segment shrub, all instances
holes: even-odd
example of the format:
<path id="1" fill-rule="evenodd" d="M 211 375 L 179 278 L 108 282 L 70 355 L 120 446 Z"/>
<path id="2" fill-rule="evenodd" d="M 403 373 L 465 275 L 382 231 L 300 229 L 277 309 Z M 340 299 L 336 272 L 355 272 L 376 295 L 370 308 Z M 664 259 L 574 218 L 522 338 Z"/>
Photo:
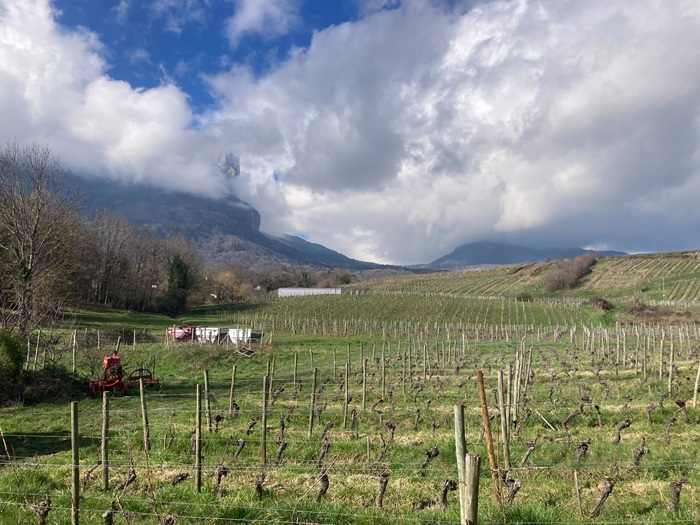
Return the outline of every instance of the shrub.
<path id="1" fill-rule="evenodd" d="M 591 269 L 597 262 L 597 258 L 592 254 L 585 254 L 569 259 L 562 259 L 557 262 L 554 269 L 546 276 L 546 287 L 547 291 L 552 292 L 574 288 L 579 285 L 582 278 L 589 273 Z"/>
<path id="2" fill-rule="evenodd" d="M 25 356 L 24 351 L 24 345 L 21 339 L 13 334 L 8 329 L 2 329 L 0 332 L 0 365 L 7 368 L 10 372 L 18 372 L 22 369 L 23 361 Z"/>
<path id="3" fill-rule="evenodd" d="M 614 308 L 614 305 L 608 300 L 604 298 L 600 297 L 594 297 L 589 300 L 589 304 L 593 306 L 597 309 L 603 313 L 610 311 Z"/>

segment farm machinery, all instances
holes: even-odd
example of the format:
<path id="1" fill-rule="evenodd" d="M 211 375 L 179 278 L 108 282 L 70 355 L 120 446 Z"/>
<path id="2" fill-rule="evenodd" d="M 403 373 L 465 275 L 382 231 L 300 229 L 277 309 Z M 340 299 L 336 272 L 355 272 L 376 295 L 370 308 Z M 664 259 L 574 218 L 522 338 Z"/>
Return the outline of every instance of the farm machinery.
<path id="1" fill-rule="evenodd" d="M 121 339 L 119 339 L 116 348 L 111 356 L 105 356 L 103 359 L 103 376 L 98 379 L 89 381 L 90 394 L 94 397 L 100 395 L 106 391 L 112 391 L 126 394 L 131 390 L 140 386 L 141 379 L 145 386 L 153 386 L 159 384 L 159 380 L 156 378 L 151 370 L 143 367 L 134 370 L 127 374 L 125 372 L 118 355 Z"/>

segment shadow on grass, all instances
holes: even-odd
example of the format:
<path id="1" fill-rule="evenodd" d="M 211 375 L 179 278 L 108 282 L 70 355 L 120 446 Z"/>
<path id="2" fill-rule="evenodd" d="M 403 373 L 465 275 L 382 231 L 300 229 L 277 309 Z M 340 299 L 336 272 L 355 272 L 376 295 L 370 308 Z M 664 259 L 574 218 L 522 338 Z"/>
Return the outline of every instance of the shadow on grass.
<path id="1" fill-rule="evenodd" d="M 253 313 L 262 309 L 265 303 L 261 302 L 257 302 L 245 301 L 245 302 L 211 305 L 206 305 L 193 308 L 181 316 L 179 321 L 183 324 L 192 324 L 205 323 L 209 321 L 221 318 L 223 315 L 235 313 Z"/>
<path id="2" fill-rule="evenodd" d="M 158 329 L 173 325 L 174 319 L 166 315 L 160 314 L 116 309 L 108 307 L 90 306 L 64 315 L 64 320 L 68 321 L 72 319 L 75 323 L 75 327 L 82 328 L 104 329 L 107 328 L 126 328 L 139 330 L 146 329 Z"/>
<path id="3" fill-rule="evenodd" d="M 71 450 L 71 436 L 69 431 L 56 431 L 49 433 L 39 433 L 28 435 L 6 435 L 5 439 L 7 444 L 8 451 L 13 458 L 29 458 L 37 456 L 41 456 L 50 455 Z M 86 447 L 93 444 L 93 440 L 86 438 L 80 438 L 80 447 Z"/>

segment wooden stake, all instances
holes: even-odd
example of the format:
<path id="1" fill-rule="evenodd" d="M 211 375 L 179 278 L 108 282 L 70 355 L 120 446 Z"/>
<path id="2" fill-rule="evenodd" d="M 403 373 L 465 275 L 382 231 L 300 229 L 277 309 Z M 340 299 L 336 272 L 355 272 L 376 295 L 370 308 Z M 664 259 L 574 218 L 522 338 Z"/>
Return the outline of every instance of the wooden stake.
<path id="1" fill-rule="evenodd" d="M 232 415 L 233 411 L 233 405 L 235 400 L 234 393 L 236 374 L 236 364 L 233 364 L 232 369 L 232 373 L 230 390 L 229 411 L 229 415 Z"/>
<path id="2" fill-rule="evenodd" d="M 504 376 L 503 371 L 499 370 L 498 373 L 498 398 L 500 414 L 502 442 L 503 448 L 503 453 L 504 467 L 506 470 L 510 470 L 509 439 L 508 417 L 506 415 L 506 407 L 504 403 Z"/>
<path id="3" fill-rule="evenodd" d="M 71 438 L 72 460 L 72 477 L 71 508 L 71 525 L 79 525 L 80 480 L 79 449 L 78 405 L 77 400 L 71 403 Z"/>
<path id="4" fill-rule="evenodd" d="M 465 504 L 466 512 L 465 520 L 462 522 L 466 525 L 476 525 L 478 517 L 478 500 L 479 486 L 480 464 L 480 456 L 473 454 L 467 454 L 465 458 L 466 480 L 465 492 L 466 498 Z"/>
<path id="5" fill-rule="evenodd" d="M 77 330 L 74 330 L 72 336 L 72 373 L 75 374 L 77 370 Z"/>
<path id="6" fill-rule="evenodd" d="M 698 368 L 695 381 L 694 388 L 693 403 L 693 407 L 696 408 L 697 406 L 698 392 L 698 388 L 700 384 L 700 362 L 698 362 Z"/>
<path id="7" fill-rule="evenodd" d="M 262 427 L 261 446 L 261 460 L 263 465 L 267 464 L 266 463 L 266 445 L 267 423 L 267 410 L 268 394 L 267 385 L 268 379 L 266 375 L 263 379 L 263 393 L 262 412 L 261 423 Z"/>
<path id="8" fill-rule="evenodd" d="M 464 408 L 462 404 L 454 405 L 454 426 L 455 438 L 456 458 L 458 470 L 458 489 L 460 505 L 460 523 L 463 524 L 467 523 L 466 519 L 467 511 L 466 476 L 466 467 L 465 463 L 466 449 L 466 441 L 464 427 Z"/>
<path id="9" fill-rule="evenodd" d="M 308 430 L 308 438 L 311 439 L 313 430 L 314 419 L 315 401 L 315 396 L 317 376 L 317 369 L 314 367 L 312 377 L 312 384 L 310 398 L 310 412 Z"/>
<path id="10" fill-rule="evenodd" d="M 196 389 L 196 410 L 195 433 L 195 483 L 197 492 L 201 494 L 202 482 L 202 461 L 201 438 L 201 385 L 197 384 Z"/>
<path id="11" fill-rule="evenodd" d="M 362 410 L 365 411 L 366 409 L 366 402 L 367 380 L 367 359 L 365 358 L 362 363 L 363 368 L 362 369 Z"/>
<path id="12" fill-rule="evenodd" d="M 204 385 L 205 407 L 205 413 L 207 429 L 210 434 L 213 430 L 213 426 L 212 423 L 210 402 L 209 389 L 209 381 L 208 370 L 204 370 Z"/>
<path id="13" fill-rule="evenodd" d="M 582 504 L 581 500 L 581 496 L 579 484 L 577 471 L 574 471 L 574 480 L 578 506 L 579 516 L 583 516 Z"/>
<path id="14" fill-rule="evenodd" d="M 150 432 L 148 419 L 144 385 L 143 378 L 139 379 L 140 393 L 141 408 L 142 414 L 143 434 L 144 446 L 144 451 L 148 452 L 150 449 Z"/>
<path id="15" fill-rule="evenodd" d="M 106 390 L 103 394 L 103 415 L 101 448 L 102 480 L 103 489 L 106 493 L 109 489 L 109 463 L 108 459 L 109 455 L 108 453 L 109 425 L 109 394 Z"/>
<path id="16" fill-rule="evenodd" d="M 477 383 L 482 412 L 482 419 L 484 427 L 490 466 L 491 471 L 491 475 L 495 499 L 498 504 L 502 506 L 502 497 L 499 476 L 499 467 L 494 453 L 493 440 L 491 430 L 484 386 L 483 371 L 477 370 Z"/>
<path id="17" fill-rule="evenodd" d="M 349 375 L 350 369 L 350 365 L 349 360 L 346 364 L 345 370 L 344 393 L 344 398 L 343 421 L 343 428 L 346 429 L 347 427 L 348 407 L 349 403 L 349 382 L 350 380 Z"/>

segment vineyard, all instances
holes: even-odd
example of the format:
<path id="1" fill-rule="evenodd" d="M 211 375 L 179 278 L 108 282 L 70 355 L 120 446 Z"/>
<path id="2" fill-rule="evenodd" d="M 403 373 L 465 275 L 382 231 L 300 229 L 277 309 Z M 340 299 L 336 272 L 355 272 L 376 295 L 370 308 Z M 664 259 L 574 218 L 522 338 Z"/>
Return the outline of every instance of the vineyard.
<path id="1" fill-rule="evenodd" d="M 18 523 L 83 524 L 305 523 L 412 524 L 456 523 L 460 521 L 455 418 L 456 407 L 463 407 L 467 452 L 481 457 L 477 513 L 481 523 L 588 523 L 594 518 L 603 523 L 699 523 L 700 493 L 698 486 L 700 329 L 685 313 L 694 311 L 696 295 L 696 259 L 635 257 L 601 260 L 579 290 L 566 295 L 545 295 L 539 287 L 545 266 L 495 268 L 476 273 L 432 274 L 352 285 L 343 295 L 271 299 L 192 310 L 180 323 L 254 327 L 264 332 L 263 343 L 243 351 L 232 344 L 171 343 L 150 317 L 147 325 L 97 331 L 89 314 L 61 330 L 37 335 L 27 352 L 27 368 L 75 365 L 77 377 L 94 377 L 118 337 L 122 338 L 121 360 L 134 368 L 149 363 L 160 379 L 159 388 L 60 403 L 0 408 L 0 523 Z M 647 307 L 685 301 L 673 323 L 621 321 L 624 306 L 644 293 Z M 603 291 L 616 304 L 612 313 L 600 312 L 590 294 Z M 479 371 L 484 373 L 484 404 L 477 389 Z"/>
<path id="2" fill-rule="evenodd" d="M 256 303 L 244 303 L 222 307 L 205 308 L 191 313 L 188 321 L 195 322 L 203 318 L 196 313 L 209 316 L 204 318 L 219 324 L 251 324 L 267 326 L 274 330 L 337 336 L 358 335 L 384 336 L 391 331 L 392 337 L 407 336 L 417 332 L 437 335 L 446 331 L 472 332 L 513 331 L 521 332 L 538 327 L 546 328 L 557 327 L 567 331 L 570 326 L 590 325 L 596 316 L 579 301 L 520 301 L 511 299 L 489 298 L 461 299 L 446 296 L 386 295 L 365 294 L 338 296 L 311 296 Z"/>
<path id="3" fill-rule="evenodd" d="M 643 300 L 690 302 L 700 301 L 700 257 L 698 252 L 676 252 L 663 254 L 648 254 L 601 258 L 578 289 L 565 291 L 565 297 L 586 298 L 596 294 L 608 295 L 616 299 L 626 300 L 636 297 Z M 552 261 L 543 263 L 531 263 L 474 269 L 455 272 L 407 276 L 353 284 L 348 288 L 359 293 L 388 294 L 396 293 L 422 296 L 443 295 L 458 298 L 486 297 L 515 298 L 526 296 L 547 298 L 559 296 L 545 292 L 545 277 L 557 263 Z"/>
<path id="4" fill-rule="evenodd" d="M 80 522 L 105 523 L 105 513 L 117 523 L 234 523 L 240 521 L 287 523 L 453 523 L 459 521 L 459 501 L 449 482 L 456 480 L 453 406 L 464 404 L 468 451 L 482 456 L 479 517 L 484 521 L 573 523 L 586 520 L 607 478 L 616 484 L 602 511 L 606 521 L 693 521 L 700 518 L 695 481 L 699 413 L 695 406 L 698 342 L 695 326 L 672 328 L 598 329 L 582 328 L 565 332 L 529 332 L 520 340 L 476 340 L 471 337 L 412 338 L 328 337 L 277 332 L 276 341 L 247 359 L 226 346 L 144 344 L 126 348 L 123 355 L 136 362 L 156 361 L 163 384 L 160 390 L 145 392 L 143 409 L 139 395 L 109 398 L 109 467 L 106 491 L 100 461 L 104 420 L 102 399 L 83 399 L 79 404 Z M 70 523 L 71 508 L 71 414 L 68 406 L 43 405 L 2 409 L 3 463 L 0 472 L 0 505 L 7 523 L 38 521 L 42 502 L 52 502 L 46 523 Z M 500 417 L 509 418 L 508 477 L 520 486 L 510 503 L 499 504 L 493 499 L 486 459 L 487 449 L 475 379 L 476 370 L 484 370 L 498 465 L 506 461 Z M 670 483 L 681 480 L 684 486 L 678 509 L 669 513 Z M 506 401 L 498 402 L 498 370 L 506 373 Z M 201 464 L 197 463 L 195 438 L 198 418 L 201 422 Z M 197 404 L 197 384 L 201 384 L 201 401 Z"/>

